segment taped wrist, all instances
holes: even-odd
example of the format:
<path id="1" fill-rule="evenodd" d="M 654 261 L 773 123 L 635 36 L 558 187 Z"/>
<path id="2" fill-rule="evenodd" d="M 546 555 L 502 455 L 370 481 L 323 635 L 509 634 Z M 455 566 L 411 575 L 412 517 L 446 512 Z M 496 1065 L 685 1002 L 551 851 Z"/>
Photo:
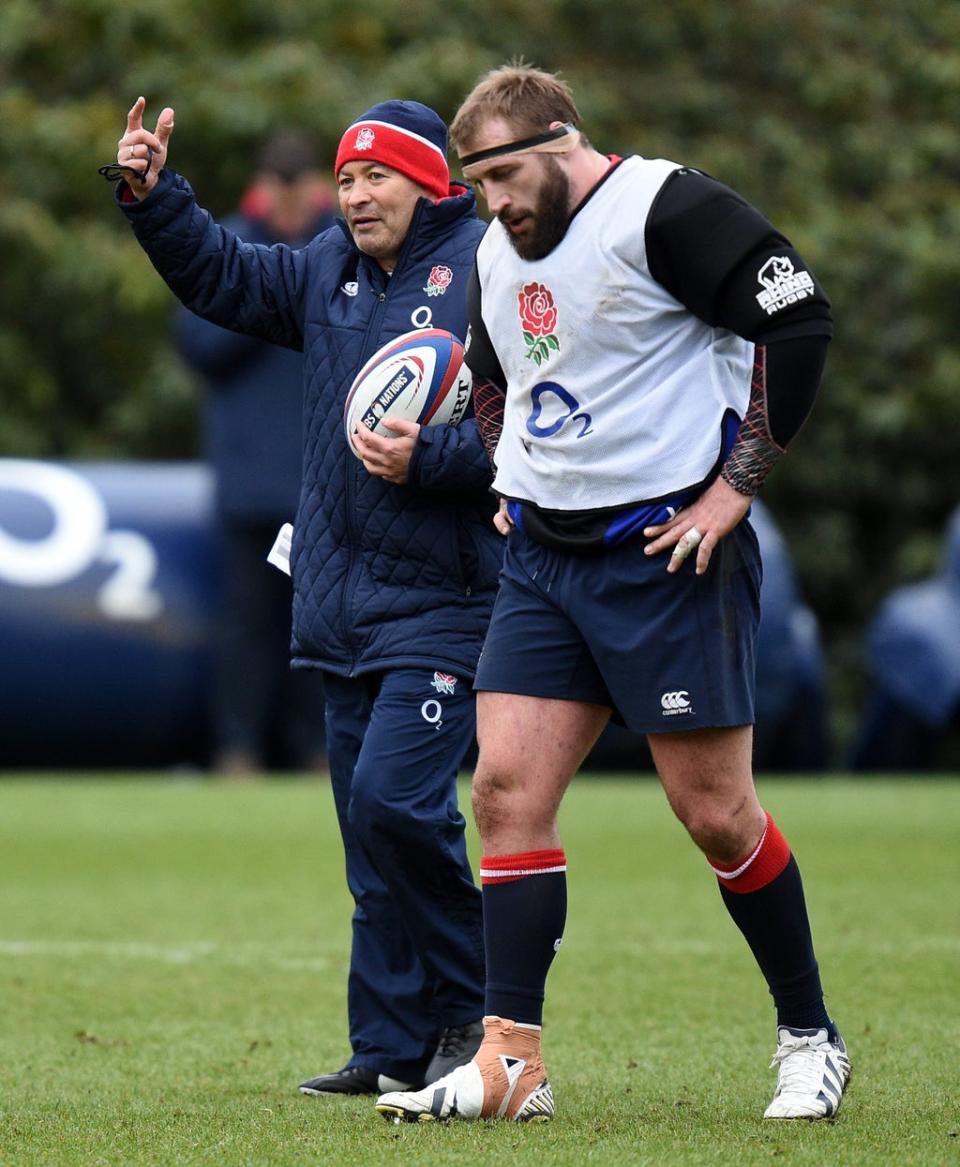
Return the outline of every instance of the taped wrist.
<path id="1" fill-rule="evenodd" d="M 771 469 L 784 452 L 784 448 L 776 442 L 770 430 L 767 403 L 767 346 L 757 345 L 751 383 L 751 392 L 746 414 L 740 426 L 736 440 L 721 470 L 720 477 L 740 493 L 752 497 L 758 493 Z"/>
<path id="2" fill-rule="evenodd" d="M 483 443 L 492 465 L 494 464 L 494 454 L 502 432 L 504 416 L 505 391 L 493 381 L 474 375 L 473 384 L 473 399 L 474 411 Z"/>

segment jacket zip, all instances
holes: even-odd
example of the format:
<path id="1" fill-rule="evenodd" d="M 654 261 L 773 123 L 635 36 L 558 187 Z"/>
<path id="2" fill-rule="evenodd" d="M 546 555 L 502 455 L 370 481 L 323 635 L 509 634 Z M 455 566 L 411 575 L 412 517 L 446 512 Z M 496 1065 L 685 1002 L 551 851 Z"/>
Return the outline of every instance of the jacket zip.
<path id="1" fill-rule="evenodd" d="M 348 566 L 346 580 L 341 597 L 341 630 L 344 642 L 350 648 L 350 676 L 354 675 L 357 662 L 357 643 L 349 617 L 348 609 L 359 572 L 359 533 L 355 519 L 356 512 L 354 503 L 358 476 L 363 470 L 362 464 L 354 465 L 354 456 L 350 452 L 345 479 L 346 524 L 348 535 Z M 366 362 L 370 334 L 376 335 L 375 331 L 385 311 L 387 291 L 377 293 L 377 303 L 371 315 L 364 341 L 364 354 L 357 368 L 362 368 Z"/>
<path id="2" fill-rule="evenodd" d="M 359 568 L 358 558 L 359 534 L 355 524 L 355 485 L 363 464 L 349 467 L 345 482 L 345 503 L 349 538 L 348 551 L 348 566 L 345 586 L 342 593 L 340 609 L 342 637 L 350 650 L 350 676 L 355 675 L 357 660 L 357 643 L 349 620 L 348 607 L 352 597 Z M 377 293 L 377 302 L 372 313 L 366 330 L 358 369 L 362 367 L 379 346 L 379 326 L 385 313 L 391 285 L 395 286 L 397 273 L 401 272 L 417 231 L 425 200 L 421 200 L 416 206 L 407 235 L 392 276 L 386 278 L 385 289 Z M 375 261 L 361 259 L 361 263 L 366 262 L 375 267 Z"/>

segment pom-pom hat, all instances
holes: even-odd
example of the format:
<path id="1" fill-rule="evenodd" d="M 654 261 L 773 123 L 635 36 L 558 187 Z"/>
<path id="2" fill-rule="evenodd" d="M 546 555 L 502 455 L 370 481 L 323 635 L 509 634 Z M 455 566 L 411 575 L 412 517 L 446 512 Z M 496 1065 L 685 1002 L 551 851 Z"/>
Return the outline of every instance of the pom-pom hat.
<path id="1" fill-rule="evenodd" d="M 390 100 L 375 105 L 347 128 L 339 144 L 334 167 L 335 175 L 350 161 L 375 161 L 398 171 L 425 188 L 438 200 L 449 194 L 450 177 L 446 158 L 447 133 L 445 124 L 437 114 L 426 106 L 414 101 Z"/>

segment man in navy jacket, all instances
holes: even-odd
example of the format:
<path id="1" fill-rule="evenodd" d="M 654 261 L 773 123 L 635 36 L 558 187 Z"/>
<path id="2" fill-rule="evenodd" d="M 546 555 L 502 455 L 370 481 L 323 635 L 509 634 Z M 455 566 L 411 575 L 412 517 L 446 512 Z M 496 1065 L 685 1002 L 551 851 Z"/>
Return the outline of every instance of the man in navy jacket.
<path id="1" fill-rule="evenodd" d="M 187 181 L 165 166 L 175 111 L 163 108 L 153 133 L 143 127 L 144 98 L 132 107 L 118 147 L 118 200 L 153 265 L 184 304 L 209 321 L 304 352 L 304 476 L 290 553 L 294 590 L 292 653 L 294 666 L 324 672 L 328 754 L 351 891 L 356 903 L 348 994 L 352 1056 L 343 1069 L 302 1083 L 304 1093 L 365 1093 L 385 1089 L 384 1082 L 430 1082 L 469 1058 L 480 1041 L 484 975 L 480 897 L 467 862 L 463 818 L 456 805 L 455 775 L 474 735 L 473 678 L 496 587 L 502 548 L 492 526 L 491 469 L 475 421 L 425 427 L 398 420 L 392 441 L 366 432 L 353 437 L 360 460 L 349 451 L 342 421 L 344 398 L 356 372 L 385 341 L 417 327 L 444 327 L 464 339 L 466 327 L 465 289 L 483 228 L 470 189 L 449 185 L 445 125 L 433 111 L 415 102 L 387 101 L 373 107 L 343 133 L 335 164 L 342 221 L 299 250 L 246 244 L 201 210 Z"/>
<path id="2" fill-rule="evenodd" d="M 182 357 L 204 383 L 204 449 L 216 480 L 216 513 L 221 581 L 217 619 L 212 769 L 223 775 L 245 775 L 276 767 L 306 771 L 325 769 L 322 674 L 317 670 L 290 670 L 291 581 L 266 561 L 263 548 L 271 545 L 280 526 L 295 516 L 301 481 L 303 357 L 298 352 L 220 327 L 181 307 L 174 318 L 174 338 Z M 300 131 L 286 131 L 269 138 L 259 152 L 255 173 L 237 211 L 222 223 L 247 242 L 301 247 L 334 222 L 331 185 L 320 169 L 313 143 Z"/>

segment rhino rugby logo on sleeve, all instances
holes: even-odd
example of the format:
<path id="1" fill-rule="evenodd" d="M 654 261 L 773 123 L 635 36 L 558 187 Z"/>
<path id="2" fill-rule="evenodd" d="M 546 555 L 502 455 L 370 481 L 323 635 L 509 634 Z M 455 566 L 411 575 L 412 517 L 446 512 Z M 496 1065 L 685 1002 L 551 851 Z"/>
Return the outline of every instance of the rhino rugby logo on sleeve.
<path id="1" fill-rule="evenodd" d="M 791 259 L 786 256 L 774 256 L 767 260 L 758 272 L 758 280 L 762 289 L 756 297 L 758 303 L 768 315 L 773 315 L 787 306 L 814 295 L 815 288 L 813 279 L 807 270 L 796 271 Z"/>

